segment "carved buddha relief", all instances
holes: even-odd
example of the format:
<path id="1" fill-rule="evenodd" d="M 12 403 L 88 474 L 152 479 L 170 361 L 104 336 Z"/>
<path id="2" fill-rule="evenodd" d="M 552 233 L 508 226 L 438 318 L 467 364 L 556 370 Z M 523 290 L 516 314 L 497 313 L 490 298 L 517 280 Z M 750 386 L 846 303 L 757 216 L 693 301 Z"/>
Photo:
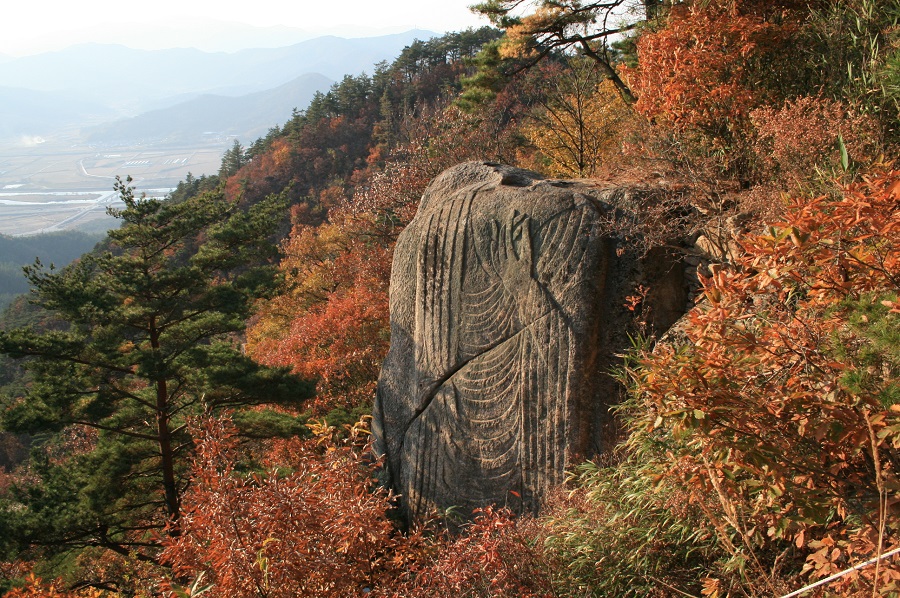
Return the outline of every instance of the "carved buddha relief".
<path id="1" fill-rule="evenodd" d="M 400 494 L 403 514 L 411 521 L 455 506 L 466 517 L 472 509 L 489 504 L 507 505 L 516 510 L 535 511 L 551 486 L 561 482 L 570 455 L 583 451 L 589 431 L 584 412 L 594 397 L 590 374 L 598 325 L 597 297 L 602 294 L 607 255 L 599 230 L 600 206 L 589 197 L 521 170 L 470 162 L 442 174 L 425 192 L 417 216 L 397 241 L 391 285 L 392 341 L 379 383 L 373 428 L 377 451 L 384 454 L 391 486 Z"/>

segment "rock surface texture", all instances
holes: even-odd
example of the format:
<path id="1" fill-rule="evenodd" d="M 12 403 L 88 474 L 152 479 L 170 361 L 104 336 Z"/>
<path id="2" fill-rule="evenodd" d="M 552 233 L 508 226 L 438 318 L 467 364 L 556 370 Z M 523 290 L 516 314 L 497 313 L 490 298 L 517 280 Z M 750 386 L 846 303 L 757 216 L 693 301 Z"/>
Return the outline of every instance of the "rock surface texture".
<path id="1" fill-rule="evenodd" d="M 571 459 L 596 453 L 603 443 L 604 425 L 615 388 L 604 373 L 624 339 L 618 308 L 642 271 L 638 261 L 624 265 L 609 223 L 616 221 L 616 208 L 609 201 L 610 192 L 582 182 L 544 180 L 534 173 L 495 164 L 474 162 L 459 165 L 439 175 L 424 193 L 416 216 L 400 237 L 396 247 L 391 280 L 391 346 L 380 376 L 373 422 L 376 451 L 384 455 L 388 483 L 400 496 L 401 515 L 410 522 L 453 507 L 462 517 L 487 504 L 506 505 L 518 511 L 536 511 L 550 488 L 560 483 Z M 683 312 L 683 298 L 676 292 L 672 320 Z M 673 287 L 682 286 L 678 265 Z"/>

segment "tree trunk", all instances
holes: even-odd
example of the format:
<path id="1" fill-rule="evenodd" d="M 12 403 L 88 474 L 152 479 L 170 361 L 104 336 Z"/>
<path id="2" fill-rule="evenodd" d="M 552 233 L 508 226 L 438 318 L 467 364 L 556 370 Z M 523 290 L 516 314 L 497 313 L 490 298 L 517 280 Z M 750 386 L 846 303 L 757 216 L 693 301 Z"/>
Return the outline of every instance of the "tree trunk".
<path id="1" fill-rule="evenodd" d="M 177 535 L 177 523 L 180 517 L 180 500 L 177 487 L 174 462 L 174 453 L 169 425 L 169 398 L 166 378 L 159 377 L 155 379 L 156 395 L 156 410 L 157 432 L 161 461 L 166 510 L 169 520 L 173 525 L 172 535 Z M 150 321 L 150 343 L 155 352 L 160 348 L 159 334 L 155 327 L 155 318 Z"/>
<path id="2" fill-rule="evenodd" d="M 612 81 L 623 100 L 631 106 L 637 102 L 637 98 L 628 86 L 619 76 L 615 69 L 605 57 L 595 51 L 587 40 L 582 40 L 579 42 L 586 55 L 597 63 L 601 71 L 605 77 Z"/>
<path id="3" fill-rule="evenodd" d="M 163 478 L 163 484 L 165 492 L 165 502 L 168 517 L 173 524 L 177 523 L 180 516 L 180 502 L 177 489 L 174 464 L 174 452 L 172 447 L 171 434 L 169 427 L 167 385 L 166 380 L 157 380 L 156 386 L 157 390 L 157 421 L 159 445 Z"/>

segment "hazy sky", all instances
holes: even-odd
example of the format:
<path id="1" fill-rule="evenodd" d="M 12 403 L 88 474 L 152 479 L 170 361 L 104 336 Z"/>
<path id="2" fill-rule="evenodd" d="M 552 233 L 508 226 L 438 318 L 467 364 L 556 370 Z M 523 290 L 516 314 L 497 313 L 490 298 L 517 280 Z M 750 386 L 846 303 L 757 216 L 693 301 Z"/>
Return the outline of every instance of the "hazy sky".
<path id="1" fill-rule="evenodd" d="M 228 28 L 220 22 L 245 24 L 257 27 L 278 26 L 304 30 L 309 38 L 324 33 L 353 37 L 398 32 L 416 28 L 438 32 L 451 31 L 488 24 L 467 10 L 476 0 L 242 0 L 4 0 L 0 18 L 0 53 L 16 56 L 54 49 L 86 41 L 121 43 L 146 48 L 194 45 L 208 49 L 233 50 L 241 44 L 239 39 L 223 40 L 219 46 L 208 38 L 224 35 Z M 199 19 L 220 21 L 218 25 L 200 26 Z M 191 43 L 191 29 L 196 33 L 197 43 Z M 281 39 L 273 30 L 272 45 Z"/>

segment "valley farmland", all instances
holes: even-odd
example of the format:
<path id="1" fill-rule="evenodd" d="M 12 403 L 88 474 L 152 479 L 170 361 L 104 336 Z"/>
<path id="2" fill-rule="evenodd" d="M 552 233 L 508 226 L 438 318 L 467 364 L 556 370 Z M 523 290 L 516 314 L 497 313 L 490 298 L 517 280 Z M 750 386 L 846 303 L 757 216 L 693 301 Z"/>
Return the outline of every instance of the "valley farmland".
<path id="1" fill-rule="evenodd" d="M 118 145 L 94 146 L 90 145 L 52 146 L 48 143 L 34 143 L 29 146 L 0 145 L 0 235 L 27 235 L 64 230 L 102 231 L 113 225 L 114 220 L 105 214 L 107 206 L 117 203 L 113 187 L 116 176 L 131 176 L 138 193 L 145 193 L 149 196 L 164 196 L 190 173 L 199 176 L 217 172 L 221 162 L 221 156 L 232 140 L 217 137 L 195 146 L 157 146 L 149 147 Z"/>

